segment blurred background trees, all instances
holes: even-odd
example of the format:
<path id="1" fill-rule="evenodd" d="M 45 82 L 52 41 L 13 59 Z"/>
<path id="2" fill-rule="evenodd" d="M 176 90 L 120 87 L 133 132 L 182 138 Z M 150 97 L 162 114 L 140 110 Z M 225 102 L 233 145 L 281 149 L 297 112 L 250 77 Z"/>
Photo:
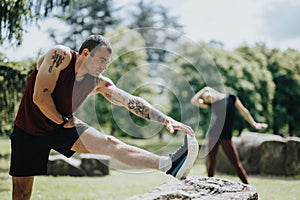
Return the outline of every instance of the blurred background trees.
<path id="1" fill-rule="evenodd" d="M 23 33 L 24 35 L 26 25 L 31 24 L 43 19 L 43 18 L 51 16 L 52 12 L 55 8 L 61 8 L 64 12 L 65 8 L 73 1 L 67 0 L 49 0 L 45 1 L 41 0 L 2 0 L 0 4 L 0 44 L 7 40 L 13 44 L 18 45 L 22 44 Z"/>
<path id="2" fill-rule="evenodd" d="M 11 133 L 13 127 L 13 123 L 18 107 L 20 100 L 21 100 L 26 83 L 29 72 L 33 69 L 34 63 L 31 59 L 23 62 L 3 62 L 3 58 L 0 54 L 0 92 L 1 90 L 0 97 L 0 116 L 1 122 L 0 131 L 0 135 L 7 135 Z"/>
<path id="3" fill-rule="evenodd" d="M 87 37 L 92 34 L 99 34 L 103 35 L 107 29 L 114 28 L 118 26 L 120 21 L 115 15 L 119 9 L 114 7 L 114 4 L 112 0 L 84 0 L 86 1 L 78 0 L 73 0 L 75 1 L 70 1 L 69 5 L 62 9 L 56 9 L 54 12 L 54 16 L 62 21 L 66 26 L 66 30 L 58 30 L 53 26 L 49 31 L 51 38 L 57 43 L 63 44 L 73 49 L 79 49 L 82 42 Z"/>
<path id="4" fill-rule="evenodd" d="M 276 86 L 275 91 L 274 99 L 272 103 L 273 107 L 273 131 L 275 134 L 279 134 L 283 132 L 287 132 L 291 135 L 295 135 L 300 136 L 299 131 L 300 127 L 299 123 L 300 115 L 299 99 L 300 95 L 300 55 L 298 51 L 291 49 L 281 52 L 275 49 L 271 51 L 270 50 L 269 54 L 270 60 L 269 58 L 268 68 L 272 74 L 272 78 Z"/>
<path id="5" fill-rule="evenodd" d="M 252 47 L 245 45 L 230 51 L 224 49 L 222 43 L 215 41 L 195 44 L 187 40 L 182 40 L 182 35 L 184 28 L 178 21 L 178 17 L 169 15 L 168 9 L 151 1 L 139 1 L 126 7 L 116 7 L 117 3 L 112 0 L 79 0 L 73 1 L 65 0 L 55 1 L 5 0 L 1 2 L 0 27 L 0 43 L 8 41 L 15 45 L 21 44 L 26 25 L 41 22 L 47 16 L 61 20 L 65 25 L 65 30 L 49 29 L 49 35 L 55 42 L 64 44 L 76 50 L 84 39 L 91 34 L 103 34 L 110 40 L 114 49 L 113 55 L 109 69 L 104 74 L 112 79 L 117 86 L 129 92 L 144 98 L 174 118 L 190 125 L 204 136 L 211 119 L 211 114 L 209 110 L 198 109 L 189 102 L 194 93 L 206 85 L 212 86 L 223 92 L 231 92 L 237 94 L 241 100 L 253 115 L 255 119 L 269 124 L 268 132 L 281 135 L 300 136 L 300 126 L 298 122 L 300 118 L 300 55 L 298 51 L 291 49 L 282 52 L 277 49 L 268 49 L 263 43 Z M 138 118 L 110 104 L 101 96 L 96 96 L 88 99 L 77 114 L 81 118 L 88 123 L 116 136 L 126 136 L 144 138 L 151 137 L 150 129 L 159 132 L 160 136 L 165 129 L 159 126 Z M 13 122 L 28 76 L 36 61 L 26 60 L 19 62 L 7 62 L 4 54 L 0 55 L 0 100 L 1 135 L 8 135 L 11 131 Z M 252 130 L 249 124 L 240 117 L 233 126 L 237 135 L 245 128 Z M 90 113 L 96 113 L 93 118 Z M 117 118 L 114 113 L 118 113 Z"/>

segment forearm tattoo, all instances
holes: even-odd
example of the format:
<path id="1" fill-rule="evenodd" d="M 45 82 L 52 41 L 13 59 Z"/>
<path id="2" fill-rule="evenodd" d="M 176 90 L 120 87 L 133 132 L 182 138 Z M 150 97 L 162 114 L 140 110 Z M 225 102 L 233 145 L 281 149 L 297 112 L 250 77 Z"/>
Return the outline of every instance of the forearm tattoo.
<path id="1" fill-rule="evenodd" d="M 63 62 L 64 58 L 64 56 L 59 54 L 55 49 L 53 56 L 52 54 L 52 59 L 53 61 L 51 65 L 48 70 L 48 72 L 52 72 L 52 70 L 55 64 L 56 66 L 56 68 Z M 65 51 L 64 54 L 65 56 Z"/>
<path id="2" fill-rule="evenodd" d="M 134 96 L 130 96 L 128 101 L 128 96 L 124 94 L 115 92 L 117 93 L 112 93 L 114 94 L 106 93 L 102 94 L 113 103 L 119 105 L 125 106 L 126 107 L 133 113 L 145 119 L 158 122 L 160 123 L 164 123 L 167 116 L 158 110 L 142 99 L 139 98 Z"/>
<path id="3" fill-rule="evenodd" d="M 150 108 L 150 105 L 146 105 L 138 99 L 136 98 L 131 98 L 128 103 L 128 107 L 130 111 L 131 111 L 137 115 L 149 120 L 158 122 L 163 123 L 164 123 L 166 117 L 165 116 L 165 115 L 151 106 Z"/>
<path id="4" fill-rule="evenodd" d="M 145 106 L 146 105 L 143 105 L 138 99 L 134 99 L 134 98 L 129 100 L 128 105 L 129 110 L 130 110 L 137 115 L 150 120 L 150 108 Z"/>

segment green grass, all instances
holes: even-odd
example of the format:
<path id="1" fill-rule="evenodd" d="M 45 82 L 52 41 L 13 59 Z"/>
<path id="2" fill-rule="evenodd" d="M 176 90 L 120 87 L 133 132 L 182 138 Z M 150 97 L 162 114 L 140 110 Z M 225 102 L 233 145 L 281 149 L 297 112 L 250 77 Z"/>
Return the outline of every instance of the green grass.
<path id="1" fill-rule="evenodd" d="M 118 171 L 112 170 L 110 175 L 103 177 L 96 177 L 92 178 L 86 177 L 71 177 L 65 176 L 61 177 L 43 176 L 39 176 L 35 178 L 34 190 L 32 196 L 32 200 L 42 199 L 43 200 L 50 200 L 54 199 L 61 200 L 66 200 L 70 199 L 75 200 L 92 200 L 99 199 L 103 200 L 110 199 L 121 200 L 127 197 L 148 192 L 154 187 L 172 179 L 172 177 L 164 175 L 163 173 L 155 171 L 136 170 Z M 260 199 L 289 200 L 296 200 L 300 195 L 300 180 L 281 177 L 272 177 L 250 176 L 249 179 L 250 183 L 255 187 L 259 195 Z M 11 191 L 11 180 L 7 173 L 0 173 L 0 199 L 10 199 Z M 205 176 L 205 168 L 202 163 L 198 162 L 194 167 L 190 174 L 192 176 Z M 216 177 L 227 179 L 240 182 L 236 176 L 217 174 Z"/>
<path id="2" fill-rule="evenodd" d="M 9 154 L 10 152 L 10 143 L 8 138 L 4 138 L 0 137 L 0 155 L 2 155 Z"/>
<path id="3" fill-rule="evenodd" d="M 121 200 L 127 197 L 148 192 L 154 187 L 164 183 L 164 182 L 173 178 L 160 172 L 151 170 L 111 170 L 110 175 L 103 177 L 73 177 L 63 176 L 59 177 L 45 176 L 39 176 L 35 178 L 34 189 L 32 196 L 32 200 L 50 200 L 54 199 L 59 200 L 109 200 Z M 276 200 L 295 200 L 300 198 L 300 181 L 299 177 L 290 178 L 274 176 L 253 176 L 249 175 L 249 183 L 255 187 L 259 195 L 260 199 L 265 200 L 273 199 Z M 7 200 L 11 199 L 11 178 L 8 174 L 6 168 L 0 172 L 0 200 Z M 198 160 L 191 172 L 189 176 L 206 176 L 206 172 L 203 160 Z M 233 175 L 216 174 L 216 177 L 240 182 L 237 176 Z M 6 150 L 9 145 L 7 139 L 6 144 L 2 141 L 0 147 L 0 154 L 2 149 Z M 151 143 L 149 140 L 147 144 L 145 141 L 132 141 L 132 143 L 137 143 L 141 146 Z M 157 144 L 152 146 L 155 151 L 160 151 L 163 147 Z M 6 160 L 6 167 L 10 161 Z M 3 166 L 0 161 L 0 169 Z M 1 147 L 4 143 L 5 148 Z"/>
<path id="4" fill-rule="evenodd" d="M 108 199 L 113 199 L 120 200 L 133 195 L 147 192 L 152 188 L 162 183 L 171 178 L 159 172 L 147 172 L 139 171 L 139 173 L 131 172 L 111 171 L 110 175 L 103 177 L 92 178 L 84 177 L 70 177 L 66 176 L 62 177 L 42 176 L 35 177 L 34 190 L 32 196 L 32 200 L 36 199 L 49 200 L 55 199 L 60 200 L 75 199 L 73 200 L 94 199 L 99 199 L 103 200 Z M 8 175 L 1 173 L 0 176 L 0 199 L 5 199 L 9 200 L 11 195 L 11 181 Z"/>

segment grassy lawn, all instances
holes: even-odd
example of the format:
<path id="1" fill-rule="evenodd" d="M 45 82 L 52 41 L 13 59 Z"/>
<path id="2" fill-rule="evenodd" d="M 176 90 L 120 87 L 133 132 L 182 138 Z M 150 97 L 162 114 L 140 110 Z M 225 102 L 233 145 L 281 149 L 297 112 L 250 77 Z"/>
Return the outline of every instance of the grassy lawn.
<path id="1" fill-rule="evenodd" d="M 103 177 L 72 177 L 64 176 L 60 177 L 44 176 L 39 176 L 35 178 L 34 189 L 32 196 L 32 200 L 51 200 L 55 199 L 60 200 L 99 200 L 121 200 L 134 195 L 148 192 L 154 187 L 163 183 L 173 178 L 160 172 L 151 170 L 127 170 L 111 170 L 110 175 Z M 299 199 L 300 195 L 300 181 L 299 177 L 295 178 L 290 178 L 274 176 L 249 176 L 249 183 L 255 187 L 259 195 L 260 199 L 289 200 Z M 11 178 L 7 173 L 7 169 L 3 169 L 0 173 L 0 200 L 7 200 L 11 199 Z M 192 176 L 206 176 L 205 166 L 203 160 L 198 160 L 190 174 Z M 234 175 L 217 174 L 216 177 L 227 179 L 240 182 L 238 178 Z M 160 151 L 164 148 L 159 145 L 153 145 L 155 151 Z M 5 166 L 9 165 L 7 159 Z M 10 145 L 5 144 L 7 148 Z M 172 145 L 168 145 L 170 149 Z M 2 141 L 1 144 L 6 143 Z M 1 167 L 3 166 L 0 161 Z M 152 143 L 148 141 L 148 144 Z"/>
<path id="2" fill-rule="evenodd" d="M 2 155 L 9 154 L 10 152 L 10 143 L 8 138 L 4 138 L 0 137 L 0 154 Z"/>

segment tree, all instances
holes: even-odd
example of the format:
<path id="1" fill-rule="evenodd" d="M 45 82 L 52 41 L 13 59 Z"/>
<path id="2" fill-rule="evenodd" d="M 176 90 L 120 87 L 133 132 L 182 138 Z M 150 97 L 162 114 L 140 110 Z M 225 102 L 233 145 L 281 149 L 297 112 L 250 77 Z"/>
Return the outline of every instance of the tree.
<path id="1" fill-rule="evenodd" d="M 0 97 L 1 101 L 0 102 L 0 114 L 1 122 L 0 131 L 0 135 L 8 135 L 11 133 L 13 126 L 13 121 L 19 104 L 24 91 L 28 75 L 30 71 L 34 66 L 32 61 L 20 62 L 7 63 L 2 61 L 0 57 L 0 92 L 1 90 Z"/>
<path id="2" fill-rule="evenodd" d="M 47 17 L 54 8 L 57 7 L 64 9 L 72 1 L 68 0 L 49 0 L 45 1 L 39 0 L 2 0 L 0 3 L 0 45 L 5 41 L 19 45 L 22 43 L 22 38 L 25 31 L 23 26 L 37 21 L 44 17 Z"/>
<path id="3" fill-rule="evenodd" d="M 65 32 L 65 31 L 60 35 L 58 35 L 60 30 L 52 29 L 49 30 L 51 36 L 56 43 L 61 43 L 66 45 L 74 49 L 78 49 L 83 40 L 87 37 L 92 34 L 99 34 L 103 35 L 106 29 L 114 28 L 118 25 L 120 21 L 118 18 L 114 17 L 114 13 L 118 11 L 119 9 L 114 8 L 112 0 L 87 0 L 85 1 L 79 0 L 72 1 L 65 9 L 69 12 L 63 12 L 63 10 L 59 10 L 55 16 L 65 22 L 67 27 L 69 31 Z M 58 42 L 58 36 L 63 39 Z"/>
<path id="4" fill-rule="evenodd" d="M 234 88 L 245 105 L 253 115 L 256 120 L 266 122 L 272 126 L 273 122 L 272 116 L 273 112 L 272 102 L 274 97 L 275 85 L 272 79 L 272 75 L 267 67 L 267 57 L 263 54 L 256 48 L 251 48 L 247 46 L 243 46 L 236 49 L 235 52 L 239 55 L 234 55 L 242 57 L 243 61 L 240 66 L 237 66 L 237 68 L 241 68 L 243 73 L 243 78 L 240 79 L 234 84 L 230 87 Z M 248 123 L 244 120 L 237 120 L 237 126 L 240 126 L 240 133 L 242 129 L 242 126 L 246 127 L 250 127 Z"/>
<path id="5" fill-rule="evenodd" d="M 272 73 L 274 81 L 276 85 L 275 95 L 273 103 L 274 111 L 274 123 L 273 127 L 274 133 L 278 134 L 288 132 L 290 136 L 297 135 L 295 136 L 300 136 L 300 127 L 299 122 L 300 114 L 300 93 L 299 89 L 300 85 L 300 55 L 298 51 L 291 49 L 281 52 L 275 49 L 270 53 L 270 59 L 269 63 L 268 68 Z"/>
<path id="6" fill-rule="evenodd" d="M 137 29 L 146 41 L 147 52 L 149 61 L 164 62 L 165 60 L 166 53 L 165 49 L 167 45 L 174 42 L 178 38 L 178 34 L 172 34 L 172 31 L 167 29 L 172 29 L 178 31 L 182 31 L 182 26 L 178 22 L 178 17 L 174 17 L 169 15 L 168 10 L 163 6 L 154 4 L 154 1 L 144 1 L 140 0 L 135 6 L 137 9 L 133 7 L 131 12 L 130 10 L 132 20 L 129 24 L 129 27 L 133 29 Z"/>

